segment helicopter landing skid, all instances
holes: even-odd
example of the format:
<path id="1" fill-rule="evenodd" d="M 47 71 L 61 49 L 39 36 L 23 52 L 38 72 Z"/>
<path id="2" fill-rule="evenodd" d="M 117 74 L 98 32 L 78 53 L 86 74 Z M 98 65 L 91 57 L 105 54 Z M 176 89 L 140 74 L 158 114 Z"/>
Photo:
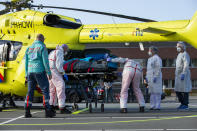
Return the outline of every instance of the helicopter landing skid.
<path id="1" fill-rule="evenodd" d="M 17 107 L 14 101 L 12 96 L 8 95 L 6 95 L 0 94 L 0 111 L 5 108 L 8 107 L 12 107 L 16 108 Z"/>

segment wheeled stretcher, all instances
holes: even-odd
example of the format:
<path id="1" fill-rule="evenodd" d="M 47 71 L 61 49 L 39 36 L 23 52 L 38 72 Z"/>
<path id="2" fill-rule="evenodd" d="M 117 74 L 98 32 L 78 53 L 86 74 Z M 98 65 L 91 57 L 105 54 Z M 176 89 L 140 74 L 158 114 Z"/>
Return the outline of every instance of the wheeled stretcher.
<path id="1" fill-rule="evenodd" d="M 104 97 L 98 97 L 98 95 L 96 91 L 95 92 L 96 85 L 98 85 L 100 81 L 112 81 L 116 79 L 117 74 L 114 70 L 113 72 L 102 72 L 88 73 L 90 72 L 84 73 L 67 73 L 68 79 L 68 81 L 65 80 L 66 86 L 75 86 L 75 89 L 80 90 L 81 94 L 81 97 L 83 97 L 85 101 L 86 105 L 86 109 L 87 107 L 90 113 L 92 112 L 92 102 L 96 103 L 95 104 L 95 108 L 97 108 L 97 104 L 100 100 L 101 102 L 101 112 L 104 112 Z M 74 110 L 76 110 L 78 109 L 78 105 L 77 102 L 74 101 Z"/>

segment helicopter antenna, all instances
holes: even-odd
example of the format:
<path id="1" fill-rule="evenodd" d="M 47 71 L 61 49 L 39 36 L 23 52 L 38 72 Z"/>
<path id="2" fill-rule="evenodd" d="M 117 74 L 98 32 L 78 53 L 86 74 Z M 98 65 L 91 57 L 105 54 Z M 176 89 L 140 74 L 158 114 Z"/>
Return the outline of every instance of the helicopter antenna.
<path id="1" fill-rule="evenodd" d="M 114 17 L 112 15 L 112 20 L 115 25 L 116 23 Z"/>
<path id="2" fill-rule="evenodd" d="M 118 28 L 117 23 L 115 21 L 114 17 L 112 15 L 112 20 L 115 25 L 116 28 Z"/>

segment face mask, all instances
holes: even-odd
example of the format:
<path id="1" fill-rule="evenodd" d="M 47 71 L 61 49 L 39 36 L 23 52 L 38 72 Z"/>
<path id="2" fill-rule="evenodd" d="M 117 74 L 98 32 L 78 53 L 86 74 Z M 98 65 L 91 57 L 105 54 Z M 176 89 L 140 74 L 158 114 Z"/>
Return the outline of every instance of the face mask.
<path id="1" fill-rule="evenodd" d="M 179 47 L 177 47 L 177 51 L 180 52 L 181 52 L 181 48 Z"/>
<path id="2" fill-rule="evenodd" d="M 152 52 L 149 51 L 148 54 L 150 56 L 152 56 Z"/>

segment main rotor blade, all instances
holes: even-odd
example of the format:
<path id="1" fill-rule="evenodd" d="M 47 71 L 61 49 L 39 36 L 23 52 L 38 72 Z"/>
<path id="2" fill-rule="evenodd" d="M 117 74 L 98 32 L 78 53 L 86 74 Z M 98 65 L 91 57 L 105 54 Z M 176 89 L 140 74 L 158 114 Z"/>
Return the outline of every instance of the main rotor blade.
<path id="1" fill-rule="evenodd" d="M 0 15 L 2 15 L 7 13 L 11 10 L 8 8 L 5 9 L 0 11 Z"/>
<path id="2" fill-rule="evenodd" d="M 0 4 L 7 6 L 9 4 L 10 6 L 11 2 L 0 2 Z"/>
<path id="3" fill-rule="evenodd" d="M 99 14 L 110 16 L 112 16 L 122 18 L 133 20 L 135 20 L 145 22 L 157 22 L 154 20 L 148 19 L 137 17 L 130 16 L 119 14 L 110 13 L 98 11 L 89 10 L 83 9 L 74 8 L 62 7 L 50 6 L 46 6 L 40 5 L 42 6 L 35 5 L 31 5 L 31 7 L 45 8 L 49 8 L 62 9 L 71 10 L 85 12 Z"/>
<path id="4" fill-rule="evenodd" d="M 0 4 L 6 4 L 6 2 L 0 2 Z"/>

